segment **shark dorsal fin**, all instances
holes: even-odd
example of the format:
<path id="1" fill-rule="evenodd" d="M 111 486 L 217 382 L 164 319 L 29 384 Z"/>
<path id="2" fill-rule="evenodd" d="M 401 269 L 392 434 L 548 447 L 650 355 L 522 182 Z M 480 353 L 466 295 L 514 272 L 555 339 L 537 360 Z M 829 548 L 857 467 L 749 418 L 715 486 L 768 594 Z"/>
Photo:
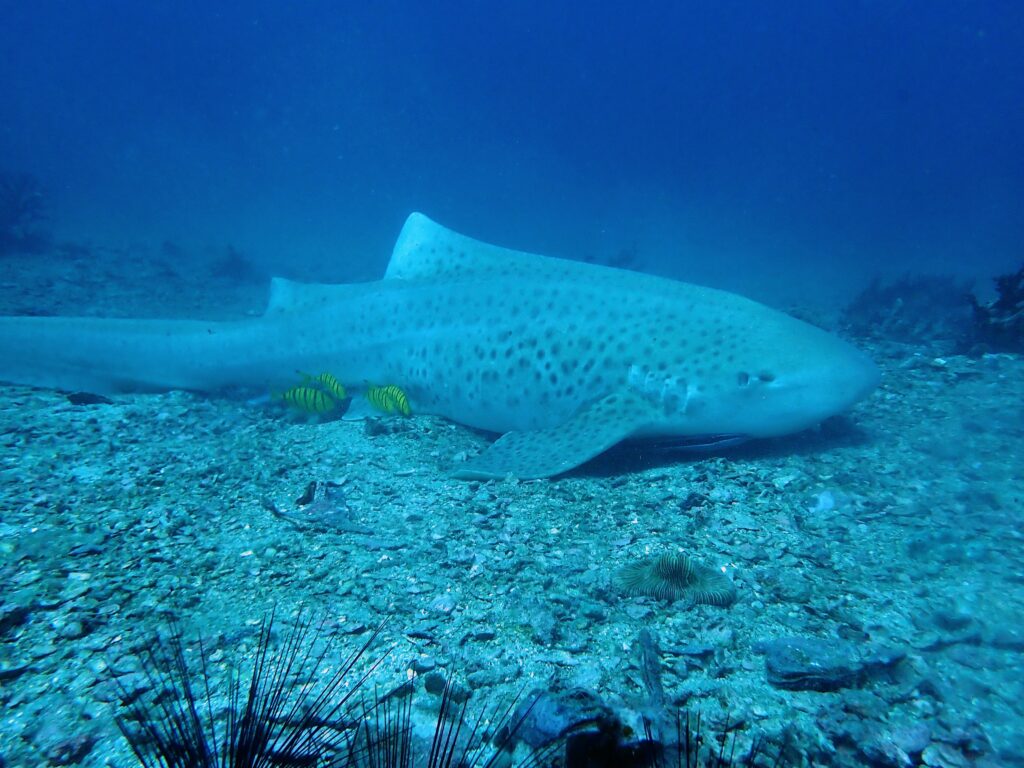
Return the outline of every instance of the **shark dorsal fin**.
<path id="1" fill-rule="evenodd" d="M 558 269 L 561 264 L 570 269 L 577 266 L 572 262 L 509 249 L 479 241 L 445 228 L 420 213 L 412 213 L 406 220 L 396 243 L 384 279 L 417 280 L 474 275 L 528 274 L 529 270 L 542 267 L 547 270 Z"/>

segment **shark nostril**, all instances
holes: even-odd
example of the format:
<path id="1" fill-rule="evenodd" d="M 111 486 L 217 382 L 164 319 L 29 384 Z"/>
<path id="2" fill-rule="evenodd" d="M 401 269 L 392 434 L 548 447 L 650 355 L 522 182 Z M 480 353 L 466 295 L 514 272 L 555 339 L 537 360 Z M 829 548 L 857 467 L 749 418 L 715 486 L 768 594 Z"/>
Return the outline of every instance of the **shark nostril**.
<path id="1" fill-rule="evenodd" d="M 737 382 L 740 387 L 744 387 L 748 385 L 750 381 L 750 375 L 745 372 L 740 372 L 737 376 Z"/>

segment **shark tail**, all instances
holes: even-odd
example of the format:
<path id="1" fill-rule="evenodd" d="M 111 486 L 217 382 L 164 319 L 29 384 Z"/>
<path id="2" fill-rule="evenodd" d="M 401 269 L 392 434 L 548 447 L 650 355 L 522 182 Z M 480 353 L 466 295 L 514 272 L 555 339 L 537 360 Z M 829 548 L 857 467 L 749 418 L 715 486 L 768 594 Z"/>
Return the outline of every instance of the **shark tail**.
<path id="1" fill-rule="evenodd" d="M 237 332 L 235 323 L 165 320 L 140 320 L 62 317 L 0 317 L 0 382 L 73 391 L 87 391 L 102 394 L 165 391 L 171 389 L 212 390 L 238 382 L 238 371 L 224 364 L 225 359 L 243 359 L 238 349 L 251 335 Z M 257 379 L 259 371 L 249 371 Z"/>

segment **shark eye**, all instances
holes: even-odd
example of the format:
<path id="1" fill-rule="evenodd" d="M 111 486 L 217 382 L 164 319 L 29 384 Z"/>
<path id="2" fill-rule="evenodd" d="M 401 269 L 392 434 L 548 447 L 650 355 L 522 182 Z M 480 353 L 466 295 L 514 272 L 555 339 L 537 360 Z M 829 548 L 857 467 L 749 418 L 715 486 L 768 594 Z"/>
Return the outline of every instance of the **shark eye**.
<path id="1" fill-rule="evenodd" d="M 764 371 L 758 372 L 758 379 L 763 382 L 767 383 L 771 382 L 775 380 L 775 375 L 770 372 Z"/>

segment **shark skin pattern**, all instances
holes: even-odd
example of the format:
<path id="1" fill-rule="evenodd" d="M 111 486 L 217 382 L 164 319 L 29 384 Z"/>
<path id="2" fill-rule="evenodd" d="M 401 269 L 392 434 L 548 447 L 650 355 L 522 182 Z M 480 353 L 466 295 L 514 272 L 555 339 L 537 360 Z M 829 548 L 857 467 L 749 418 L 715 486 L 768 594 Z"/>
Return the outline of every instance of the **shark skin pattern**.
<path id="1" fill-rule="evenodd" d="M 519 252 L 472 240 L 415 213 L 406 220 L 383 280 L 371 283 L 335 285 L 296 283 L 274 278 L 268 310 L 259 318 L 230 322 L 44 317 L 0 317 L 0 382 L 101 393 L 182 389 L 212 392 L 225 388 L 282 389 L 295 382 L 296 371 L 329 371 L 348 386 L 368 382 L 395 384 L 405 391 L 414 413 L 428 413 L 501 435 L 488 449 L 453 470 L 458 479 L 543 478 L 569 471 L 625 439 L 646 438 L 701 443 L 776 436 L 800 431 L 847 409 L 875 389 L 879 372 L 865 355 L 833 335 L 763 305 L 731 293 L 634 272 Z"/>

